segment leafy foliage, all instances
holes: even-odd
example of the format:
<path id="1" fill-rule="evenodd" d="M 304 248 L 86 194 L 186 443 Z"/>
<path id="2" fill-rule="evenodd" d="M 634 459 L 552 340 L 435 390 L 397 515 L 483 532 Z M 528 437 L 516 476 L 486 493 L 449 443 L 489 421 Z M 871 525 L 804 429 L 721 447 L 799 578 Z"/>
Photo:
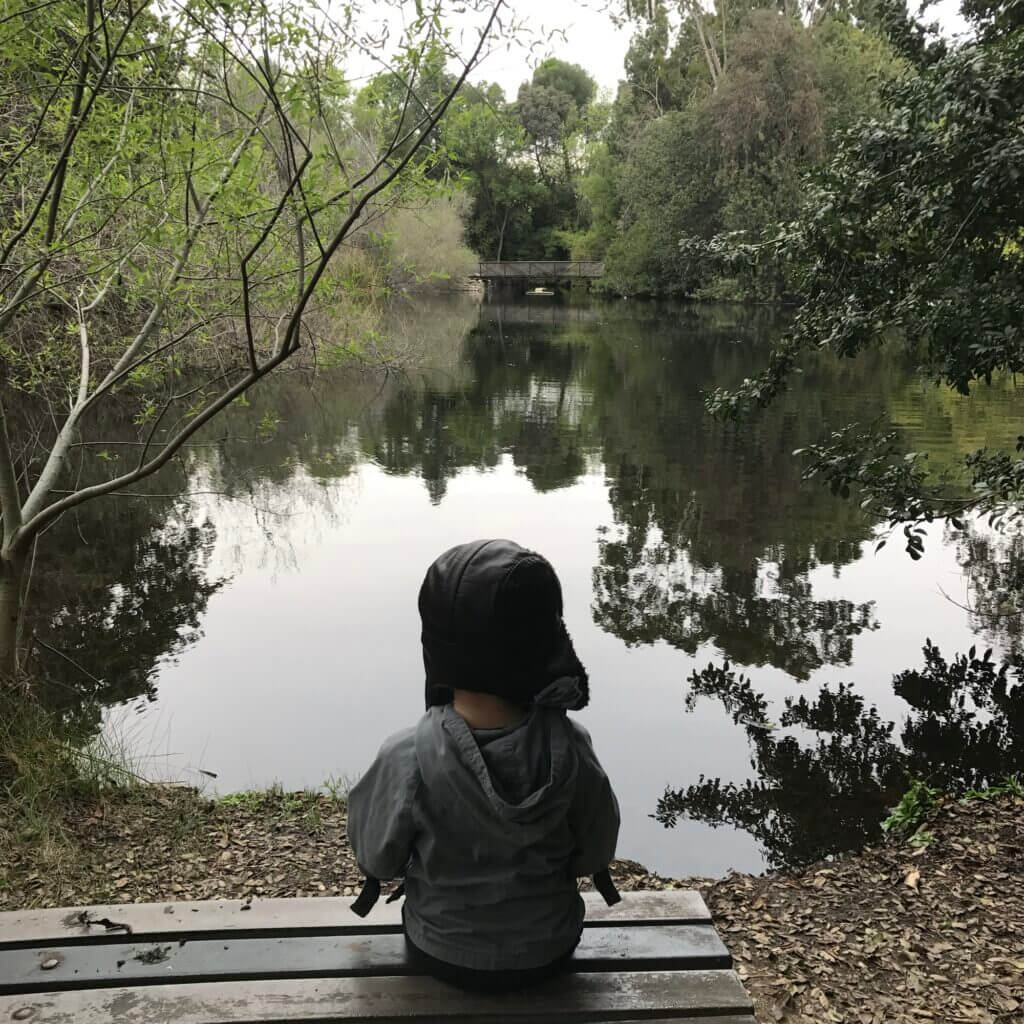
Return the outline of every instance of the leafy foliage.
<path id="1" fill-rule="evenodd" d="M 606 176 L 615 201 L 595 210 L 591 238 L 606 261 L 607 289 L 624 294 L 682 294 L 721 298 L 779 299 L 788 294 L 792 285 L 780 265 L 752 264 L 726 269 L 679 251 L 679 236 L 705 242 L 723 232 L 742 231 L 757 236 L 770 225 L 795 216 L 803 196 L 802 176 L 830 153 L 833 136 L 859 116 L 878 110 L 878 80 L 896 74 L 900 63 L 868 17 L 856 26 L 842 11 L 823 11 L 808 23 L 782 13 L 772 4 L 717 5 L 709 11 L 696 4 L 680 4 L 678 29 L 672 29 L 667 5 L 658 3 L 635 36 L 626 59 L 627 79 L 620 87 L 604 137 L 615 163 L 595 166 L 590 173 Z"/>
<path id="2" fill-rule="evenodd" d="M 916 779 L 882 823 L 882 831 L 898 834 L 906 834 L 916 831 L 924 822 L 941 800 L 943 793 L 941 789 L 929 786 L 922 780 Z"/>
<path id="3" fill-rule="evenodd" d="M 462 174 L 471 202 L 465 213 L 466 240 L 485 259 L 567 258 L 575 235 L 586 228 L 587 212 L 579 189 L 587 143 L 594 135 L 601 115 L 593 103 L 595 81 L 580 67 L 550 57 L 537 66 L 530 81 L 522 84 L 515 102 L 509 103 L 497 86 L 480 86 L 466 91 L 444 128 L 444 140 L 453 168 Z"/>
<path id="4" fill-rule="evenodd" d="M 1020 26 L 1020 3 L 1013 2 L 966 8 L 977 20 L 981 39 L 925 62 L 920 72 L 889 83 L 883 91 L 884 114 L 861 122 L 843 135 L 838 151 L 808 193 L 797 217 L 755 243 L 722 236 L 709 243 L 682 241 L 683 261 L 708 260 L 730 270 L 785 266 L 793 276 L 800 304 L 791 335 L 775 349 L 767 369 L 735 389 L 715 391 L 708 399 L 711 410 L 731 417 L 770 402 L 787 385 L 806 350 L 823 345 L 848 358 L 887 340 L 899 340 L 916 352 L 928 377 L 962 394 L 1024 368 L 1024 256 L 1020 247 L 1024 231 L 1024 139 L 1020 113 L 1024 106 L 1024 31 Z M 807 452 L 814 473 L 845 494 L 855 488 L 891 523 L 960 517 L 968 508 L 986 512 L 998 523 L 1017 518 L 1024 475 L 1019 456 L 979 449 L 964 461 L 958 487 L 928 475 L 918 455 L 910 454 L 900 466 L 895 436 L 854 427 Z"/>

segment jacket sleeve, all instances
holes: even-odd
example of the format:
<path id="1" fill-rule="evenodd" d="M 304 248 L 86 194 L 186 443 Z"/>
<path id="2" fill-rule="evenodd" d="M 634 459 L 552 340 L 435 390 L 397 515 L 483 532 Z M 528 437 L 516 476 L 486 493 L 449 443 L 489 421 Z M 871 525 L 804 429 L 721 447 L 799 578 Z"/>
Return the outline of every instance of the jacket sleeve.
<path id="1" fill-rule="evenodd" d="M 360 868 L 369 878 L 390 879 L 403 875 L 411 855 L 416 832 L 415 807 L 419 784 L 419 776 L 412 729 L 392 737 L 384 743 L 371 766 L 349 793 L 347 807 L 347 826 L 348 838 Z"/>
<path id="2" fill-rule="evenodd" d="M 620 822 L 619 807 L 609 780 L 598 760 L 587 730 L 574 721 L 570 720 L 575 735 L 579 764 L 576 793 L 568 815 L 575 846 L 570 867 L 573 877 L 590 876 L 608 867 L 614 857 Z"/>

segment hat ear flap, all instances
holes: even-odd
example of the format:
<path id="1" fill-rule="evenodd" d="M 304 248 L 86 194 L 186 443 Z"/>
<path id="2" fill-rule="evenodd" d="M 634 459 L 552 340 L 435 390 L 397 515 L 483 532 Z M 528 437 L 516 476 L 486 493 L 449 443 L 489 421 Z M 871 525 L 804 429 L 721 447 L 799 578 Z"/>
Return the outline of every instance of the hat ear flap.
<path id="1" fill-rule="evenodd" d="M 452 702 L 454 698 L 454 693 L 452 688 L 433 684 L 428 679 L 425 685 L 425 709 L 429 711 L 432 707 L 439 706 L 444 706 Z"/>

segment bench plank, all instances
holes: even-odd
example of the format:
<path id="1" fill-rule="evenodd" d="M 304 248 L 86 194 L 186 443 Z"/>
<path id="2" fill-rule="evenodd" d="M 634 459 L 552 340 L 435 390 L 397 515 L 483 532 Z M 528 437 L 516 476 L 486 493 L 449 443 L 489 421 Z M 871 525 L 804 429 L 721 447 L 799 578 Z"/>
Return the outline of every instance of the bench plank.
<path id="1" fill-rule="evenodd" d="M 245 901 L 235 900 L 141 904 L 115 904 L 56 909 L 32 909 L 0 913 L 0 947 L 43 945 L 64 945 L 78 940 L 123 942 L 126 933 L 138 938 L 173 940 L 211 934 L 274 932 L 278 935 L 315 934 L 364 934 L 370 932 L 393 932 L 401 929 L 400 904 L 378 903 L 366 919 L 359 919 L 348 910 L 353 900 L 346 897 L 302 897 Z M 626 892 L 618 905 L 609 908 L 597 893 L 584 893 L 588 926 L 707 923 L 712 918 L 699 892 L 688 890 Z"/>
<path id="2" fill-rule="evenodd" d="M 395 933 L 340 937 L 320 936 L 185 941 L 167 943 L 103 944 L 27 949 L 0 950 L 0 994 L 85 988 L 228 980 L 422 974 L 407 957 L 404 936 Z M 669 970 L 715 969 L 732 967 L 730 955 L 711 925 L 620 928 L 606 927 L 586 930 L 573 959 L 574 971 Z M 42 965 L 58 962 L 45 970 Z"/>
<path id="3" fill-rule="evenodd" d="M 163 1024 L 238 1024 L 359 1020 L 376 1022 L 416 1020 L 438 1024 L 469 1020 L 483 1024 L 521 1024 L 538 1020 L 582 1023 L 751 1014 L 751 1003 L 734 971 L 716 971 L 573 974 L 528 991 L 492 996 L 461 992 L 430 977 L 390 977 L 207 983 L 74 991 L 29 995 L 0 996 L 0 1021 L 27 1019 L 33 1024 Z"/>

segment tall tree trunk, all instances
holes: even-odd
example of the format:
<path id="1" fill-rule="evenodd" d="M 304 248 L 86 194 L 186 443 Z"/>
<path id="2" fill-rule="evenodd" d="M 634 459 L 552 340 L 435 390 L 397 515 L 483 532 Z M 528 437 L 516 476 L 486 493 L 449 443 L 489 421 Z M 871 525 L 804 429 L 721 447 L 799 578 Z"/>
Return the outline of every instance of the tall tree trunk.
<path id="1" fill-rule="evenodd" d="M 499 263 L 502 259 L 503 245 L 505 232 L 508 220 L 509 213 L 508 206 L 506 206 L 502 223 L 499 235 L 499 240 L 496 259 Z"/>
<path id="2" fill-rule="evenodd" d="M 686 0 L 686 8 L 689 13 L 701 47 L 707 62 L 712 91 L 716 91 L 724 72 L 722 61 L 719 56 L 714 41 L 713 32 L 709 31 L 706 24 L 707 13 L 697 0 Z M 723 29 L 723 46 L 725 46 L 724 27 Z"/>
<path id="3" fill-rule="evenodd" d="M 0 685 L 14 678 L 19 667 L 18 648 L 19 623 L 22 611 L 22 581 L 25 558 L 20 552 L 10 557 L 0 557 Z"/>

